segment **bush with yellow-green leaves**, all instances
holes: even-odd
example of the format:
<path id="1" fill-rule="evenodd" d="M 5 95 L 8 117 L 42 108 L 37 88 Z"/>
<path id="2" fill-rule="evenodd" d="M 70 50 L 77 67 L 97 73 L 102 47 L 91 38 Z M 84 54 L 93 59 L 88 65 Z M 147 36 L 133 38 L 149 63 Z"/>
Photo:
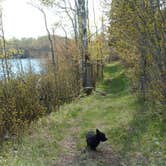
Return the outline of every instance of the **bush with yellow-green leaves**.
<path id="1" fill-rule="evenodd" d="M 36 78 L 33 76 L 28 76 L 25 82 L 20 79 L 13 79 L 4 84 L 4 83 L 1 82 L 0 95 L 0 132 L 1 139 L 6 133 L 16 134 L 22 129 L 26 126 L 28 125 L 34 120 L 40 117 L 45 111 L 45 110 L 44 106 L 40 105 L 39 100 L 39 93 L 36 88 Z"/>

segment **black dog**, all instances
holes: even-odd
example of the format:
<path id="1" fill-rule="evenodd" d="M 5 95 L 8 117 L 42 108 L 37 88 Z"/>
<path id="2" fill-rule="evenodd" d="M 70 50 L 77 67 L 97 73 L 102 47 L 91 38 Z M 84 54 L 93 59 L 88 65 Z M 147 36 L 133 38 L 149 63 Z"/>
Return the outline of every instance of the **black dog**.
<path id="1" fill-rule="evenodd" d="M 96 129 L 96 133 L 92 132 L 91 131 L 86 134 L 86 136 L 87 146 L 92 150 L 96 150 L 96 148 L 100 143 L 101 142 L 105 142 L 107 139 L 105 135 L 105 134 L 100 131 L 98 130 L 100 129 Z"/>

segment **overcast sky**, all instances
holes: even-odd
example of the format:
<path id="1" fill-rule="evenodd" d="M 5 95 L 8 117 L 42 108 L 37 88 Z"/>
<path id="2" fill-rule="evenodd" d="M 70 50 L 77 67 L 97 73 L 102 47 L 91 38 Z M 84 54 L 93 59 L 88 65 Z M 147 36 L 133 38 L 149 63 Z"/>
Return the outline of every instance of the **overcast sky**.
<path id="1" fill-rule="evenodd" d="M 6 38 L 10 38 L 14 37 L 18 38 L 27 37 L 36 37 L 44 35 L 46 35 L 43 18 L 41 13 L 36 9 L 26 3 L 30 0 L 5 0 L 3 3 L 3 18 L 5 33 Z M 97 24 L 100 26 L 101 14 L 101 12 L 99 0 L 94 0 L 95 2 L 95 7 Z M 49 23 L 50 28 L 53 23 L 59 21 L 51 11 L 47 11 L 47 16 Z M 93 26 L 93 15 L 91 11 L 92 11 L 92 0 L 90 0 L 89 8 L 91 9 L 90 12 L 90 18 L 91 26 Z M 57 30 L 56 33 L 60 35 L 64 35 L 62 30 Z"/>

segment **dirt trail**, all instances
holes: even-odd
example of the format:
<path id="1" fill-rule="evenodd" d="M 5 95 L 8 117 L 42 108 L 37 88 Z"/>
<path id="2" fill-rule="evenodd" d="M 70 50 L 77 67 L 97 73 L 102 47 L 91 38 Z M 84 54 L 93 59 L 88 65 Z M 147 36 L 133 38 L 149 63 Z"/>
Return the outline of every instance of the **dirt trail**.
<path id="1" fill-rule="evenodd" d="M 68 137 L 61 141 L 60 144 L 62 145 L 63 149 L 56 164 L 54 165 L 59 166 L 71 166 L 74 160 L 77 153 L 75 152 L 77 152 L 76 149 L 76 143 L 73 138 L 72 136 L 68 136 Z"/>
<path id="2" fill-rule="evenodd" d="M 71 135 L 63 139 L 60 144 L 61 144 L 63 148 L 62 152 L 58 158 L 58 160 L 55 165 L 56 166 L 120 166 L 124 165 L 120 162 L 120 157 L 113 152 L 111 147 L 108 143 L 104 143 L 101 145 L 99 147 L 97 151 L 91 151 L 87 149 L 86 148 L 81 151 L 78 151 L 77 148 L 76 143 L 76 139 L 75 135 L 79 133 L 78 129 L 73 129 L 72 127 L 71 132 L 72 130 Z"/>

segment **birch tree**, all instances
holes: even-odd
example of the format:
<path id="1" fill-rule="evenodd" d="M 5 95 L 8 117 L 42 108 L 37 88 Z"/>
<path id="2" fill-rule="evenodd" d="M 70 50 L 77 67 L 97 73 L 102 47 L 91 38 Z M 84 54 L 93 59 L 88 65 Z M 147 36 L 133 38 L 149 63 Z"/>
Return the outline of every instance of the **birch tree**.
<path id="1" fill-rule="evenodd" d="M 2 66 L 4 77 L 4 78 L 6 81 L 10 79 L 10 72 L 9 65 L 7 59 L 6 44 L 5 35 L 4 33 L 3 20 L 2 8 L 0 8 L 0 34 L 1 34 L 0 36 L 1 40 L 2 54 Z"/>

